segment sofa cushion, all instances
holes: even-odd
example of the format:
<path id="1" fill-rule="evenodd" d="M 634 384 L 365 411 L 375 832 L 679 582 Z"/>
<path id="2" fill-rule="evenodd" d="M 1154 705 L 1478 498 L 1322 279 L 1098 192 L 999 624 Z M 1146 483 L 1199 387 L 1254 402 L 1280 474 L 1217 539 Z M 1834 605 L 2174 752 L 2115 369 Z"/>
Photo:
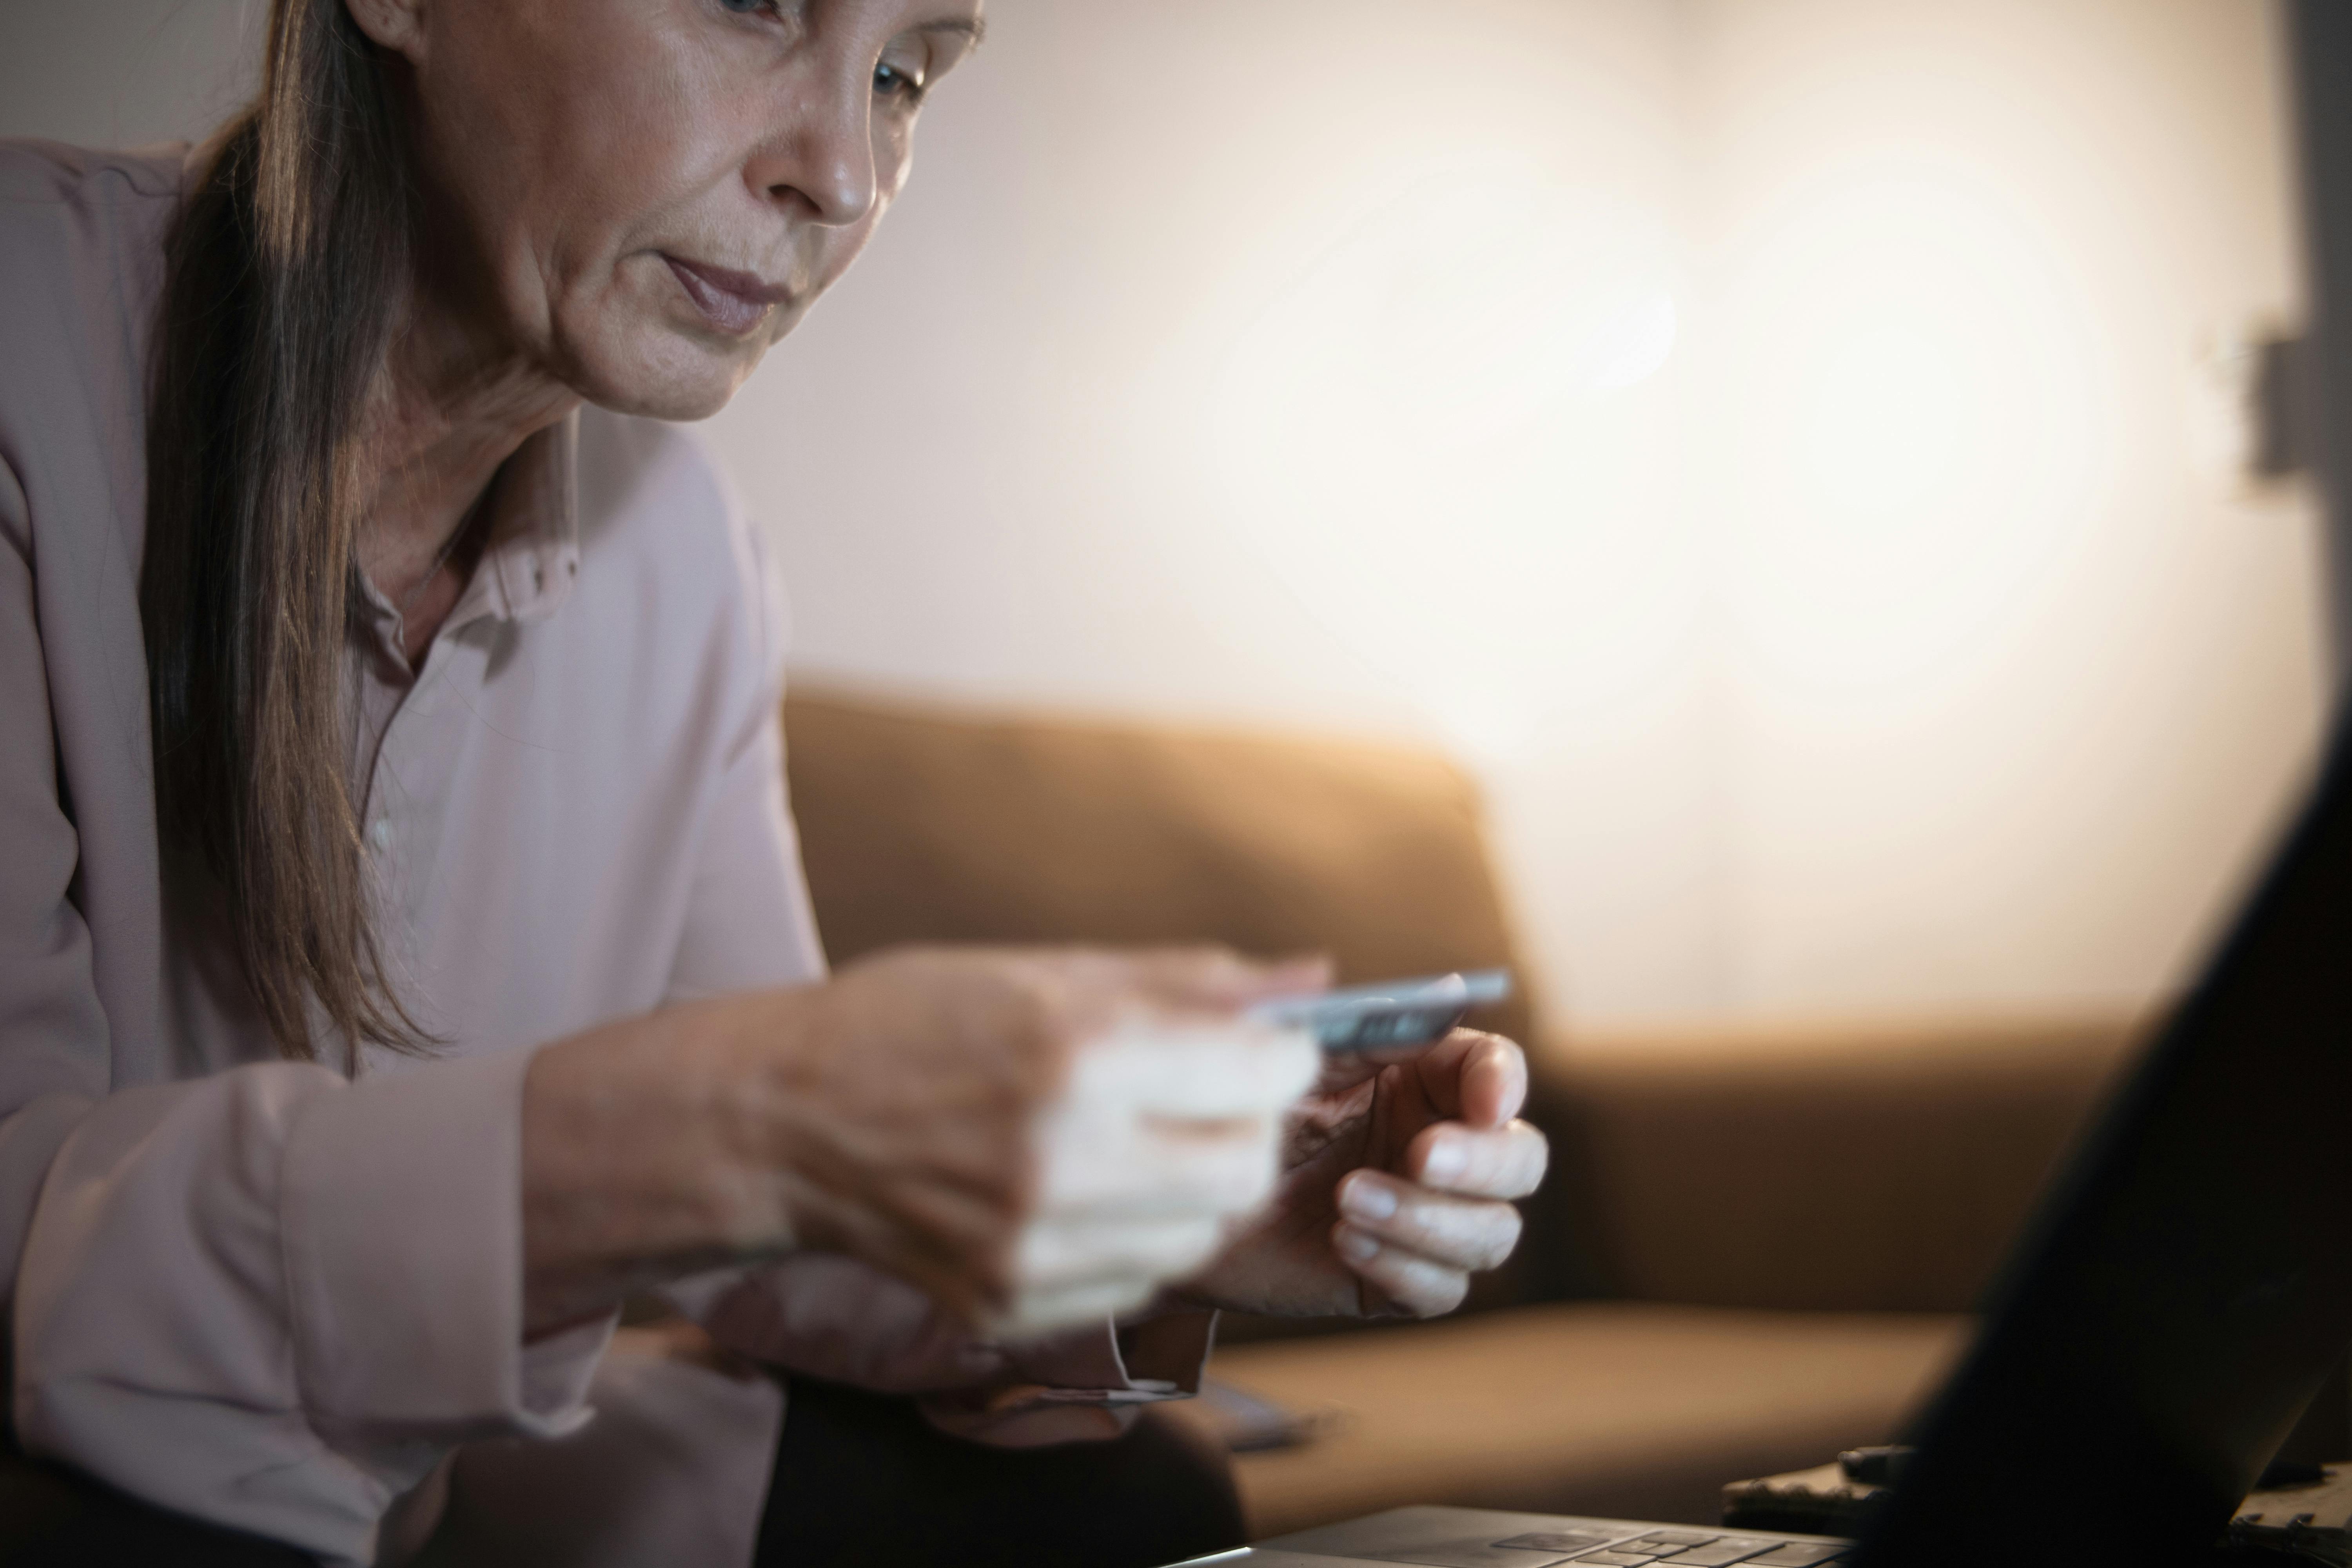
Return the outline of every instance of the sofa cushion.
<path id="1" fill-rule="evenodd" d="M 1303 1412 L 1337 1407 L 1334 1427 L 1303 1447 L 1238 1456 L 1235 1467 L 1254 1540 L 1405 1503 L 1438 1503 L 1714 1523 L 1726 1483 L 1820 1463 L 1844 1447 L 1892 1440 L 1960 1347 L 1968 1321 L 1950 1315 L 1790 1313 L 1625 1303 L 1568 1303 L 1520 1308 L 1391 1333 L 1242 1345 L 1218 1351 L 1210 1374 Z"/>

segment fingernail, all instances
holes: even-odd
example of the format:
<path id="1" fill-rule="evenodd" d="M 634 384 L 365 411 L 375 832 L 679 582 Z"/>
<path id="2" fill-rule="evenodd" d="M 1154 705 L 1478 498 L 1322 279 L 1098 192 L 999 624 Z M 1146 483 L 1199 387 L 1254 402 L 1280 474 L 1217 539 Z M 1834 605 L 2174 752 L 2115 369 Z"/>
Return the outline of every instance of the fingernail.
<path id="1" fill-rule="evenodd" d="M 1360 1263 L 1368 1261 L 1381 1250 L 1380 1243 L 1370 1236 L 1351 1226 L 1342 1226 L 1338 1231 L 1335 1240 L 1336 1248 L 1342 1258 L 1349 1262 Z"/>
<path id="2" fill-rule="evenodd" d="M 1360 1218 L 1370 1221 L 1385 1220 L 1396 1213 L 1399 1205 L 1396 1194 L 1385 1184 L 1368 1178 L 1359 1177 L 1348 1184 L 1341 1196 L 1341 1206 L 1347 1212 Z"/>
<path id="3" fill-rule="evenodd" d="M 1466 1168 L 1467 1159 L 1466 1152 L 1458 1141 L 1442 1140 L 1432 1144 L 1425 1155 L 1423 1163 L 1423 1176 L 1427 1181 L 1441 1184 L 1462 1175 Z"/>

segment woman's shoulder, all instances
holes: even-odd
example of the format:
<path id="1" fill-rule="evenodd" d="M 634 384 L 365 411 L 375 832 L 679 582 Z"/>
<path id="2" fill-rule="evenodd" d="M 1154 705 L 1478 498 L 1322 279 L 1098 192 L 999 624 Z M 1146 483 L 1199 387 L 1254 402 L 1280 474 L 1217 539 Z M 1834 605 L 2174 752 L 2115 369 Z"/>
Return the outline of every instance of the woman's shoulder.
<path id="1" fill-rule="evenodd" d="M 0 377 L 24 397 L 54 397 L 62 377 L 87 378 L 94 365 L 136 359 L 162 287 L 163 243 L 184 181 L 185 148 L 101 153 L 47 142 L 0 139 L 0 273 L 10 286 L 0 293 L 0 339 L 12 346 Z M 122 395 L 135 397 L 137 387 L 127 381 Z"/>
<path id="2" fill-rule="evenodd" d="M 108 503 L 138 471 L 146 348 L 163 280 L 163 246 L 184 177 L 184 148 L 130 153 L 95 152 L 47 142 L 0 139 L 0 454 L 20 490 L 73 503 L 51 508 L 46 527 L 107 521 L 135 531 L 137 518 L 115 516 Z M 21 503 L 5 520 L 12 538 L 34 521 Z"/>
<path id="3" fill-rule="evenodd" d="M 178 143 L 131 150 L 93 150 L 40 139 L 0 138 L 0 204 L 140 208 L 161 203 L 167 212 L 183 189 L 189 148 Z"/>
<path id="4" fill-rule="evenodd" d="M 156 276 L 164 232 L 177 208 L 186 176 L 187 148 L 179 145 L 129 151 L 94 151 L 46 141 L 0 138 L 0 250 L 13 281 L 47 275 L 81 278 L 110 272 Z"/>

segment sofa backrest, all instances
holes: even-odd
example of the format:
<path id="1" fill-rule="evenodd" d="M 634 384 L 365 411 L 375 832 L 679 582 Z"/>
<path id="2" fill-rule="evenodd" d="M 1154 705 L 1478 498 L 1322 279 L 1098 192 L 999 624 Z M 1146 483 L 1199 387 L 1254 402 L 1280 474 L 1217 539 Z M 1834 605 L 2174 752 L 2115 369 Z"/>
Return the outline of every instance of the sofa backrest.
<path id="1" fill-rule="evenodd" d="M 1515 963 L 1512 942 L 1486 858 L 1475 792 L 1443 759 L 1404 749 L 1164 728 L 968 714 L 797 693 L 785 703 L 789 784 L 819 926 L 835 963 L 880 947 L 914 941 L 1139 943 L 1218 942 L 1260 955 L 1328 952 L 1346 982 Z M 1491 1011 L 1486 1026 L 1525 1036 L 1528 1016 L 1523 1000 Z"/>
<path id="2" fill-rule="evenodd" d="M 1569 1222 L 1612 1287 L 1639 1299 L 1748 1308 L 1966 1310 L 1977 1306 L 2049 1182 L 2141 1036 L 2133 1020 L 2121 1016 L 1791 1022 L 1577 1038 L 1551 1058 L 1569 1109 L 1561 1158 L 1581 1168 L 1561 1189 L 1577 1209 Z"/>

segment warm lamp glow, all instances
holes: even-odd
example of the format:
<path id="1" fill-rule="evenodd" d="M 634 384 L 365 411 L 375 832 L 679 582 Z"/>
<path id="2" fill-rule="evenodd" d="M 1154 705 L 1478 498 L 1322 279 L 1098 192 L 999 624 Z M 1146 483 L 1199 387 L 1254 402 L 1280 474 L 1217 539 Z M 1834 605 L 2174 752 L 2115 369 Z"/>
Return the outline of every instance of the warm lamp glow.
<path id="1" fill-rule="evenodd" d="M 1664 231 L 1655 219 L 1591 194 L 1549 184 L 1525 161 L 1498 156 L 1432 164 L 1402 181 L 1269 303 L 1234 344 L 1218 389 L 1212 426 L 1222 475 L 1246 532 L 1307 609 L 1365 658 L 1407 686 L 1455 737 L 1486 751 L 1513 747 L 1568 687 L 1610 682 L 1681 620 L 1643 586 L 1664 587 L 1643 505 L 1655 475 L 1640 461 L 1654 416 L 1630 395 L 1665 365 L 1678 331 Z"/>
<path id="2" fill-rule="evenodd" d="M 2063 253 L 1959 171 L 1920 168 L 1832 181 L 1785 219 L 1740 268 L 1727 294 L 1721 403 L 1726 462 L 1740 484 L 1711 498 L 1728 543 L 1724 583 L 1762 678 L 1820 690 L 1879 687 L 1967 672 L 2081 542 L 2102 457 L 2096 363 Z"/>

